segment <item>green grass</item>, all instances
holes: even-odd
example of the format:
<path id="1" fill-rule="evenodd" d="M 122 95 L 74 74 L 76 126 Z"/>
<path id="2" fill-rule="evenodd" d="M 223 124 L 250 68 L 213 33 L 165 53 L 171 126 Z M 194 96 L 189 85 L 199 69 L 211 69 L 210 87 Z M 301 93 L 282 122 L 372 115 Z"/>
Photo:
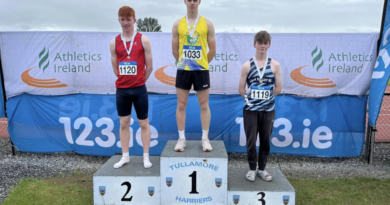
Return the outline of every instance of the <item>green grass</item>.
<path id="1" fill-rule="evenodd" d="M 296 190 L 296 205 L 312 205 L 316 204 L 323 205 L 336 205 L 340 204 L 351 205 L 390 204 L 390 179 L 384 180 L 369 178 L 339 179 L 305 179 L 289 178 L 290 182 Z M 93 203 L 92 175 L 85 175 L 81 173 L 75 173 L 71 176 L 61 176 L 53 178 L 41 180 L 35 179 L 23 179 L 12 191 L 2 205 L 28 205 L 37 204 L 41 205 L 66 204 L 84 205 Z"/>
<path id="2" fill-rule="evenodd" d="M 296 190 L 296 204 L 301 205 L 308 204 L 329 204 L 333 205 L 338 204 L 355 205 L 362 204 L 366 205 L 373 204 L 380 204 L 378 205 L 390 204 L 390 179 L 385 180 L 381 180 L 370 178 L 355 178 L 353 179 L 289 179 L 290 182 Z"/>
<path id="3" fill-rule="evenodd" d="M 4 201 L 2 205 L 72 205 L 82 205 L 93 204 L 93 199 L 92 176 L 80 175 L 80 173 L 75 173 L 74 176 L 59 177 L 48 179 L 41 180 L 37 179 L 23 179 L 12 191 L 9 195 Z"/>

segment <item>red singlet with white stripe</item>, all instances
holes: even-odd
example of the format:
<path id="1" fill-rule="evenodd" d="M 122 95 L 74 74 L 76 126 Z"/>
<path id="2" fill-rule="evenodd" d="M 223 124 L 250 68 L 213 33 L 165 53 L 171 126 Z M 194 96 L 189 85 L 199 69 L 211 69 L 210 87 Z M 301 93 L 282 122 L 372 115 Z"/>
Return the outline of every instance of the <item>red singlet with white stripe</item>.
<path id="1" fill-rule="evenodd" d="M 115 39 L 115 49 L 117 56 L 117 62 L 118 78 L 116 81 L 116 88 L 130 88 L 139 87 L 145 84 L 145 58 L 143 45 L 141 40 L 142 34 L 138 32 L 136 36 L 135 35 L 133 46 L 130 55 L 131 59 L 127 59 L 128 55 L 123 43 L 121 39 L 121 35 L 118 35 Z M 137 62 L 137 75 L 120 75 L 119 66 L 119 62 L 133 62 Z M 126 42 L 127 49 L 131 48 L 130 47 L 130 41 Z"/>

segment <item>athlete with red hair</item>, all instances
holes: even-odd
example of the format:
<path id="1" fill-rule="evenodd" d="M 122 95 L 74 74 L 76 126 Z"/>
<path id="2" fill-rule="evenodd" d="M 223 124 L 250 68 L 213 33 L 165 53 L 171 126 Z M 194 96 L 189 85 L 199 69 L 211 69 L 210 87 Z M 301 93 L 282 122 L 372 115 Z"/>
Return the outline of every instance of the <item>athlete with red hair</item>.
<path id="1" fill-rule="evenodd" d="M 129 152 L 129 147 L 130 133 L 129 128 L 131 120 L 131 111 L 133 103 L 136 112 L 139 124 L 141 128 L 141 135 L 144 153 L 144 167 L 148 168 L 152 167 L 149 157 L 149 152 L 151 132 L 148 117 L 148 95 L 145 83 L 149 77 L 153 69 L 152 52 L 151 43 L 149 39 L 140 33 L 135 32 L 134 24 L 136 23 L 135 12 L 133 8 L 126 6 L 119 8 L 118 16 L 118 20 L 122 28 L 122 34 L 119 35 L 110 42 L 111 61 L 114 73 L 118 77 L 116 81 L 116 102 L 117 110 L 120 120 L 120 140 L 122 148 L 122 157 L 120 161 L 114 165 L 114 168 L 119 168 L 130 161 Z"/>

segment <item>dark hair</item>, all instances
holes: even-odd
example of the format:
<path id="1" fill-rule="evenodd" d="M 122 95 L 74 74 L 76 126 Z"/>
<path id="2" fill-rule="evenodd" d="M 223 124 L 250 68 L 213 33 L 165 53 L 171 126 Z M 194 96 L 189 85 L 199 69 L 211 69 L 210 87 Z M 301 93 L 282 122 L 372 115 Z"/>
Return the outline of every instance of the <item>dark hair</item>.
<path id="1" fill-rule="evenodd" d="M 254 43 L 258 42 L 259 44 L 263 43 L 267 43 L 267 42 L 271 43 L 271 38 L 270 34 L 266 31 L 261 31 L 257 33 L 256 33 L 254 37 Z"/>

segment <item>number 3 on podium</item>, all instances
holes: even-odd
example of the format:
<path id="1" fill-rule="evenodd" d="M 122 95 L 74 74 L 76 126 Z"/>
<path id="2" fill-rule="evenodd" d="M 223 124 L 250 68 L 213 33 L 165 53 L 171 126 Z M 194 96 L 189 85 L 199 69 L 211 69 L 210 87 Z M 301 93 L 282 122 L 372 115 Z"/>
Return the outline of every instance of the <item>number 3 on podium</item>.
<path id="1" fill-rule="evenodd" d="M 261 199 L 258 199 L 258 201 L 261 201 L 262 205 L 266 205 L 266 201 L 264 200 L 265 194 L 264 192 L 260 192 L 256 195 L 261 195 Z"/>

